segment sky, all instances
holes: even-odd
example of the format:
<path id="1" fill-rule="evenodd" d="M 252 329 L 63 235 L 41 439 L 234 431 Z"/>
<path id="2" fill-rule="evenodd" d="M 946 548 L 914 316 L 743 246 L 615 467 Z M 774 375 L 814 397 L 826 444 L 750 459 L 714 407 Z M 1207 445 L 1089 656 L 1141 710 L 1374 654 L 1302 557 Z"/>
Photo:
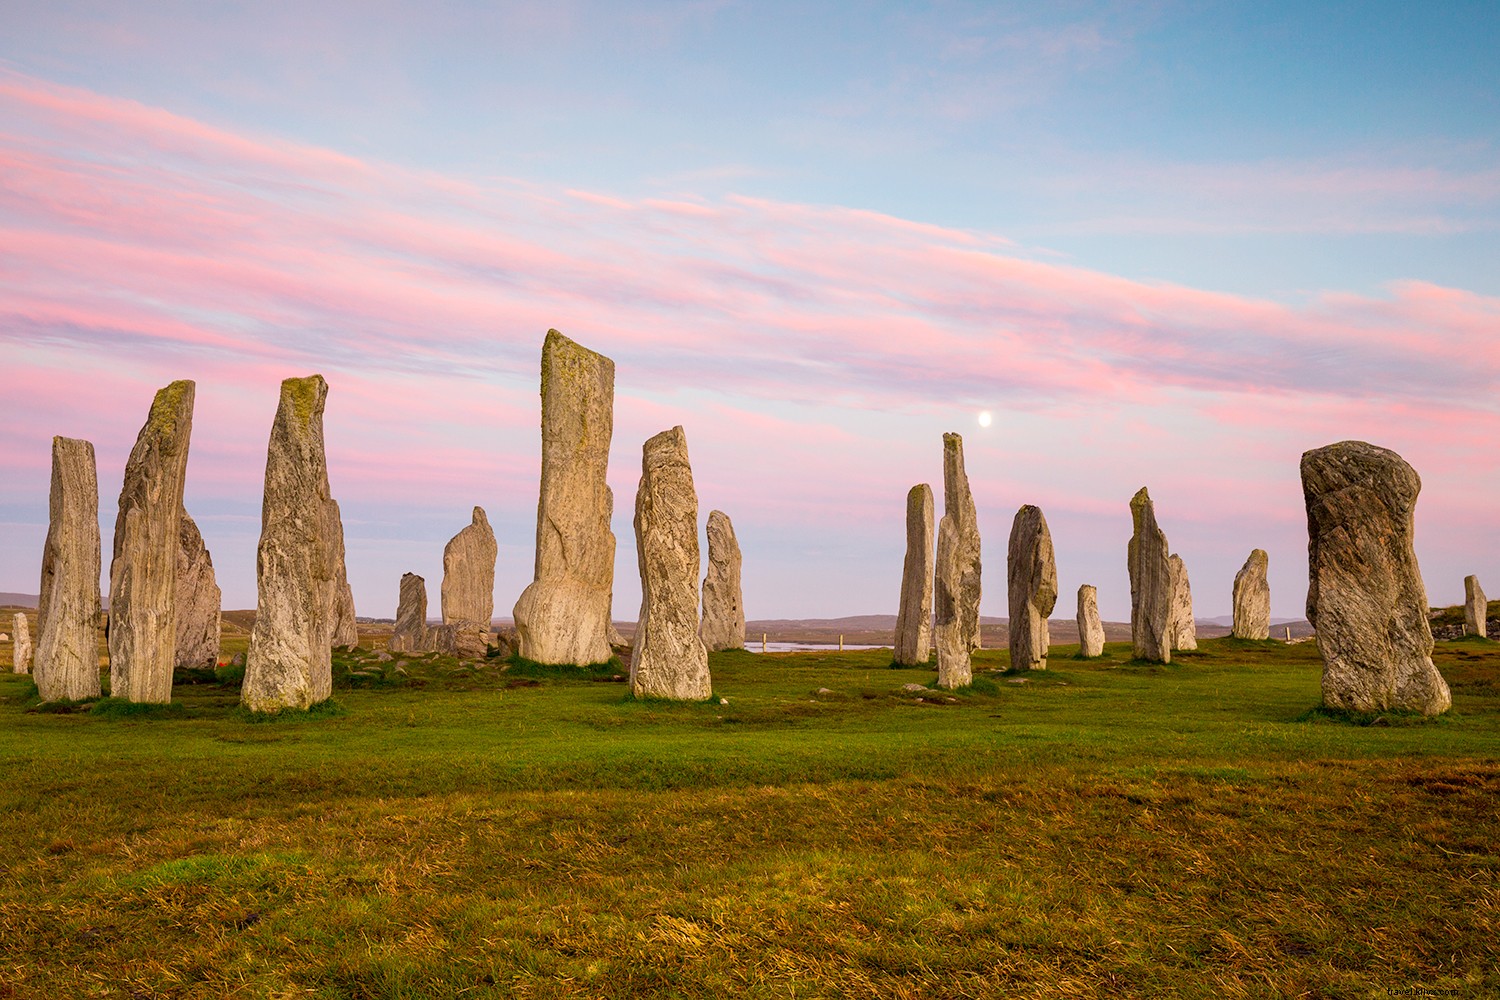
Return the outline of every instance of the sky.
<path id="1" fill-rule="evenodd" d="M 616 494 L 616 618 L 632 618 L 640 595 L 631 518 L 644 440 L 676 424 L 685 427 L 701 512 L 727 511 L 744 550 L 744 605 L 750 619 L 895 613 L 900 589 L 906 490 L 927 481 L 941 498 L 942 432 L 962 433 L 985 551 L 983 614 L 1005 616 L 1005 539 L 1021 504 L 1041 506 L 1055 540 L 1061 596 L 1054 617 L 1072 617 L 1078 584 L 1096 584 L 1104 618 L 1128 621 L 1129 497 L 1147 485 L 1172 548 L 1186 560 L 1199 618 L 1229 614 L 1232 576 L 1255 546 L 1269 551 L 1273 615 L 1300 618 L 1307 590 L 1306 523 L 1297 465 L 1302 451 L 1350 438 L 1397 450 L 1422 476 L 1415 542 L 1432 604 L 1458 604 L 1470 572 L 1500 592 L 1500 10 L 1494 3 L 789 3 L 683 2 L 134 4 L 8 0 L 0 15 L 0 591 L 37 592 L 54 434 L 96 445 L 105 573 L 124 463 L 157 389 L 180 377 L 198 383 L 185 503 L 206 537 L 228 608 L 253 608 L 265 449 L 281 379 L 321 372 L 331 384 L 325 420 L 330 482 L 343 511 L 350 577 L 360 615 L 392 616 L 402 572 L 423 574 L 436 614 L 443 544 L 483 505 L 499 537 L 495 612 L 505 616 L 532 575 L 539 468 L 539 352 L 551 327 L 617 362 L 610 483 Z"/>

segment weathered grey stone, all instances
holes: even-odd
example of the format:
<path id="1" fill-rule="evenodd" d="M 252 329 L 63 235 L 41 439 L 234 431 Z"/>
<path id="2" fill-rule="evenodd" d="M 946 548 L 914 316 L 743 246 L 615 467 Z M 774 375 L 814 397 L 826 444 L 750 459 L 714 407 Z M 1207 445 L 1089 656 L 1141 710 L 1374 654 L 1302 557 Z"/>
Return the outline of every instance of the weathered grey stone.
<path id="1" fill-rule="evenodd" d="M 1015 515 L 1008 545 L 1008 580 L 1009 646 L 1012 670 L 1046 669 L 1050 641 L 1048 618 L 1056 605 L 1058 586 L 1053 544 L 1042 510 L 1034 505 L 1023 505 Z"/>
<path id="2" fill-rule="evenodd" d="M 482 644 L 490 631 L 494 608 L 493 594 L 498 547 L 494 533 L 482 508 L 475 505 L 472 512 L 471 523 L 458 532 L 445 546 L 443 557 L 444 574 L 441 589 L 442 622 L 446 625 L 463 625 L 458 631 L 471 635 L 478 632 Z M 478 655 L 485 652 L 481 644 Z"/>
<path id="3" fill-rule="evenodd" d="M 257 554 L 258 611 L 251 635 L 241 699 L 250 710 L 260 712 L 308 708 L 329 698 L 332 690 L 331 657 L 338 574 L 337 541 L 332 537 L 333 517 L 322 426 L 328 387 L 321 375 L 284 379 L 269 441 L 263 501 L 262 531 Z"/>
<path id="4" fill-rule="evenodd" d="M 194 520 L 184 510 L 179 522 L 175 592 L 176 666 L 211 670 L 217 666 L 221 639 L 221 597 L 209 551 Z"/>
<path id="5" fill-rule="evenodd" d="M 1310 582 L 1306 608 L 1324 664 L 1322 687 L 1325 706 L 1355 711 L 1412 710 L 1431 715 L 1446 711 L 1452 703 L 1448 686 L 1433 664 L 1427 598 L 1413 546 L 1413 514 L 1421 483 L 1417 473 L 1394 452 L 1361 441 L 1345 441 L 1303 453 L 1300 468 L 1308 519 Z"/>
<path id="6" fill-rule="evenodd" d="M 542 461 L 534 581 L 520 596 L 513 611 L 524 657 L 547 664 L 589 664 L 607 661 L 611 654 L 608 641 L 615 541 L 609 522 L 611 499 L 605 482 L 612 429 L 614 362 L 578 345 L 555 330 L 549 330 L 543 346 L 541 370 L 542 422 Z"/>
<path id="7" fill-rule="evenodd" d="M 1183 560 L 1175 553 L 1169 557 L 1172 591 L 1169 641 L 1172 650 L 1197 650 L 1196 633 L 1189 579 Z"/>
<path id="8" fill-rule="evenodd" d="M 191 431 L 195 383 L 180 379 L 158 391 L 126 464 L 115 526 L 110 577 L 110 626 L 108 636 L 112 696 L 135 702 L 165 703 L 171 700 L 172 675 L 177 661 L 175 604 L 180 522 Z"/>
<path id="9" fill-rule="evenodd" d="M 643 597 L 630 671 L 630 683 L 633 696 L 702 701 L 712 694 L 706 647 L 699 636 L 697 571 L 700 563 L 697 524 L 697 502 L 683 428 L 678 426 L 651 437 L 643 447 L 642 475 L 638 489 L 634 523 Z"/>
<path id="10" fill-rule="evenodd" d="M 496 629 L 493 640 L 496 651 L 495 659 L 503 661 L 508 659 L 519 649 L 519 632 L 512 626 L 501 626 Z"/>
<path id="11" fill-rule="evenodd" d="M 327 505 L 328 537 L 334 548 L 335 581 L 333 591 L 334 604 L 331 610 L 332 629 L 331 642 L 334 648 L 353 648 L 358 646 L 359 640 L 354 601 L 347 574 L 345 541 L 340 508 L 336 500 L 330 499 Z"/>
<path id="12" fill-rule="evenodd" d="M 101 549 L 98 522 L 98 493 L 95 457 L 91 442 L 54 436 L 48 530 L 42 559 L 38 621 L 39 637 L 32 670 L 40 697 L 46 701 L 65 699 L 74 700 L 99 697 L 101 690 L 98 650 L 98 633 L 102 605 L 100 591 Z"/>
<path id="13" fill-rule="evenodd" d="M 1095 657 L 1103 654 L 1105 635 L 1098 611 L 1096 586 L 1085 584 L 1079 587 L 1077 598 L 1077 623 L 1081 655 L 1085 657 Z"/>
<path id="14" fill-rule="evenodd" d="M 1142 487 L 1132 499 L 1131 506 L 1134 531 L 1128 546 L 1128 567 L 1131 586 L 1131 616 L 1133 655 L 1139 659 L 1165 663 L 1170 662 L 1173 585 L 1167 539 L 1157 524 L 1153 505 L 1146 488 Z"/>
<path id="15" fill-rule="evenodd" d="M 16 612 L 13 616 L 13 672 L 23 674 L 29 673 L 31 669 L 33 650 L 27 618 L 24 612 Z"/>
<path id="16" fill-rule="evenodd" d="M 428 629 L 428 640 L 432 650 L 462 659 L 476 659 L 484 657 L 489 649 L 490 630 L 479 622 L 461 621 L 437 625 Z"/>
<path id="17" fill-rule="evenodd" d="M 912 487 L 907 496 L 906 511 L 906 548 L 898 613 L 894 639 L 894 662 L 903 665 L 926 665 L 932 650 L 932 619 L 934 576 L 934 499 L 931 487 L 925 483 Z"/>
<path id="18" fill-rule="evenodd" d="M 708 559 L 707 571 L 702 586 L 702 616 L 700 636 L 709 652 L 743 648 L 745 644 L 745 620 L 741 586 L 742 554 L 730 519 L 723 511 L 713 510 L 707 520 Z"/>
<path id="19" fill-rule="evenodd" d="M 1267 574 L 1268 570 L 1268 555 L 1263 549 L 1252 549 L 1245 563 L 1235 576 L 1233 586 L 1233 622 L 1231 634 L 1236 638 L 1262 640 L 1269 638 L 1270 618 L 1270 598 Z"/>
<path id="20" fill-rule="evenodd" d="M 950 689 L 970 684 L 972 678 L 971 653 L 979 643 L 979 606 L 981 591 L 980 537 L 977 526 L 977 517 L 964 466 L 961 435 L 946 432 L 943 437 L 945 512 L 939 523 L 934 576 L 934 641 L 938 655 L 938 687 Z"/>
<path id="21" fill-rule="evenodd" d="M 611 585 L 611 592 L 609 598 L 609 619 L 606 632 L 607 642 L 613 650 L 617 648 L 628 648 L 628 643 L 618 629 L 613 618 L 613 589 Z M 607 517 L 611 524 L 614 510 L 614 496 L 612 488 L 606 487 Z"/>
<path id="22" fill-rule="evenodd" d="M 1487 600 L 1484 592 L 1480 586 L 1477 576 L 1471 575 L 1465 578 L 1465 626 L 1467 634 L 1487 638 Z"/>
<path id="23" fill-rule="evenodd" d="M 427 597 L 424 578 L 408 571 L 400 578 L 399 597 L 394 628 L 387 647 L 392 652 L 414 653 L 432 651 L 436 646 L 427 622 Z"/>

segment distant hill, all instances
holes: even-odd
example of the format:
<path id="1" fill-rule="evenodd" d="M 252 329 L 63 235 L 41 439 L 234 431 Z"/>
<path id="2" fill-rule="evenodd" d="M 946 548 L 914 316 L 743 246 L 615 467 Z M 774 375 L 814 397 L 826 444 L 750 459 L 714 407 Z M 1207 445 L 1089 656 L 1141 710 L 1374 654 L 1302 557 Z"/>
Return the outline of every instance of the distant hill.
<path id="1" fill-rule="evenodd" d="M 33 609 L 38 607 L 39 595 L 23 594 L 18 593 L 0 592 L 0 606 L 17 607 Z"/>

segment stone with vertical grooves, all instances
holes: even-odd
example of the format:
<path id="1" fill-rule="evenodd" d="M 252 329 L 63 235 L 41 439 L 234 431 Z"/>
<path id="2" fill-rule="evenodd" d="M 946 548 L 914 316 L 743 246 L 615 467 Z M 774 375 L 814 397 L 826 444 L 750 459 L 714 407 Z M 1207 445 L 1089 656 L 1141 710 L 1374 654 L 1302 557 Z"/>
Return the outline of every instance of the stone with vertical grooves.
<path id="1" fill-rule="evenodd" d="M 24 612 L 16 612 L 13 616 L 13 672 L 23 674 L 30 673 L 33 650 L 27 618 Z"/>
<path id="2" fill-rule="evenodd" d="M 38 621 L 39 638 L 33 661 L 34 680 L 42 701 L 75 700 L 99 697 L 101 690 L 98 650 L 98 630 L 101 617 L 100 589 L 101 547 L 98 520 L 98 489 L 94 450 L 91 442 L 54 436 L 48 530 L 42 559 Z"/>
<path id="3" fill-rule="evenodd" d="M 184 510 L 179 521 L 175 591 L 176 665 L 184 668 L 211 669 L 217 667 L 221 638 L 221 591 L 217 583 L 209 551 L 194 520 Z"/>
<path id="4" fill-rule="evenodd" d="M 330 498 L 327 507 L 327 516 L 329 520 L 329 539 L 334 547 L 335 582 L 333 592 L 331 645 L 335 648 L 352 648 L 357 646 L 359 641 L 354 600 L 347 573 L 345 540 L 340 507 L 337 501 Z"/>
<path id="5" fill-rule="evenodd" d="M 534 580 L 519 597 L 513 612 L 523 657 L 547 664 L 591 664 L 607 661 L 612 653 L 608 642 L 615 540 L 609 526 L 610 496 L 605 482 L 612 429 L 614 365 L 610 359 L 582 347 L 553 329 L 544 340 L 541 365 L 542 459 Z"/>
<path id="6" fill-rule="evenodd" d="M 606 637 L 608 643 L 612 648 L 625 647 L 629 645 L 617 628 L 613 616 L 613 589 L 611 584 L 611 591 L 609 597 L 609 610 Z M 607 519 L 612 523 L 614 507 L 614 496 L 612 488 L 606 487 L 607 511 Z"/>
<path id="7" fill-rule="evenodd" d="M 433 631 L 427 624 L 427 597 L 424 578 L 408 571 L 400 579 L 398 604 L 395 622 L 388 646 L 391 652 L 414 653 L 432 651 L 435 647 L 435 637 L 429 633 Z"/>
<path id="8" fill-rule="evenodd" d="M 1476 575 L 1470 575 L 1465 578 L 1465 607 L 1464 618 L 1467 635 L 1487 638 L 1487 599 Z"/>
<path id="9" fill-rule="evenodd" d="M 918 484 L 909 490 L 906 506 L 906 548 L 898 613 L 894 641 L 894 663 L 908 666 L 925 665 L 931 656 L 934 573 L 934 517 L 935 509 L 933 491 L 928 484 Z"/>
<path id="10" fill-rule="evenodd" d="M 258 612 L 252 629 L 241 696 L 242 703 L 253 712 L 307 709 L 331 697 L 331 653 L 338 578 L 338 548 L 333 533 L 334 519 L 327 470 L 322 421 L 329 387 L 321 375 L 284 379 L 269 441 L 263 500 L 262 531 L 257 554 Z"/>
<path id="11" fill-rule="evenodd" d="M 177 663 L 175 605 L 180 523 L 191 433 L 195 383 L 179 379 L 158 391 L 126 464 L 115 526 L 110 574 L 110 626 L 108 638 L 112 697 L 145 703 L 166 703 L 171 700 L 172 674 Z"/>
<path id="12" fill-rule="evenodd" d="M 462 658 L 475 658 L 485 656 L 494 610 L 493 594 L 498 545 L 484 509 L 474 506 L 470 524 L 459 531 L 445 546 L 443 558 L 444 572 L 440 595 L 442 619 L 444 627 L 442 649 Z"/>
<path id="13" fill-rule="evenodd" d="M 1130 502 L 1134 531 L 1128 546 L 1128 566 L 1131 589 L 1131 619 L 1133 655 L 1138 659 L 1166 663 L 1170 662 L 1173 583 L 1171 572 L 1169 547 L 1164 533 L 1157 524 L 1152 501 L 1146 488 L 1142 487 Z"/>
<path id="14" fill-rule="evenodd" d="M 1058 595 L 1058 585 L 1053 545 L 1047 524 L 1040 508 L 1033 505 L 1023 505 L 1015 515 L 1008 545 L 1008 581 L 1009 643 L 1011 667 L 1016 670 L 1046 670 L 1050 640 L 1048 617 L 1055 607 Z"/>
<path id="15" fill-rule="evenodd" d="M 634 523 L 643 598 L 630 669 L 631 692 L 634 696 L 682 700 L 704 700 L 712 694 L 706 647 L 699 636 L 697 571 L 700 563 L 696 497 L 683 427 L 678 426 L 653 436 L 643 446 L 642 476 L 638 487 Z"/>
<path id="16" fill-rule="evenodd" d="M 1265 550 L 1257 548 L 1252 550 L 1245 563 L 1234 578 L 1232 597 L 1233 623 L 1231 633 L 1236 638 L 1255 640 L 1269 639 L 1270 617 L 1270 599 L 1268 579 L 1268 556 Z"/>
<path id="17" fill-rule="evenodd" d="M 699 634 L 709 652 L 743 648 L 745 644 L 745 617 L 741 590 L 742 555 L 730 518 L 721 510 L 710 511 L 706 527 L 708 547 L 707 570 L 702 586 L 702 617 Z"/>
<path id="18" fill-rule="evenodd" d="M 950 689 L 968 685 L 972 678 L 971 653 L 979 644 L 979 607 L 981 592 L 981 553 L 976 511 L 965 472 L 961 435 L 946 432 L 943 436 L 945 512 L 938 525 L 934 578 L 934 641 L 938 657 L 938 687 Z"/>
<path id="19" fill-rule="evenodd" d="M 1434 715 L 1451 707 L 1451 691 L 1431 661 L 1433 644 L 1428 617 L 1428 601 L 1413 545 L 1414 508 L 1421 486 L 1417 473 L 1395 452 L 1360 441 L 1344 441 L 1303 453 L 1300 468 L 1308 520 L 1310 581 L 1306 608 L 1324 664 L 1321 688 L 1326 707 L 1364 712 L 1400 709 Z"/>
<path id="20" fill-rule="evenodd" d="M 1094 657 L 1102 655 L 1104 647 L 1105 637 L 1097 606 L 1097 591 L 1095 586 L 1084 584 L 1079 587 L 1077 598 L 1077 623 L 1081 655 L 1085 657 Z"/>
<path id="21" fill-rule="evenodd" d="M 1173 651 L 1197 649 L 1196 632 L 1189 578 L 1184 562 L 1178 554 L 1172 554 L 1169 558 L 1172 587 L 1171 623 L 1169 629 L 1170 644 Z"/>

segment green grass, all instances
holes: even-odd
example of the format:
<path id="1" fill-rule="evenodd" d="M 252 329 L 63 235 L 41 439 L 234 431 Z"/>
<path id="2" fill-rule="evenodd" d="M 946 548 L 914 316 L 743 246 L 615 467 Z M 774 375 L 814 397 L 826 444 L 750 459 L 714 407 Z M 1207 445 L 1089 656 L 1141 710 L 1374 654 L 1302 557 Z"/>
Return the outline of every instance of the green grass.
<path id="1" fill-rule="evenodd" d="M 891 669 L 888 650 L 795 654 L 713 653 L 714 689 L 728 704 L 634 702 L 611 676 L 537 676 L 435 656 L 335 655 L 335 714 L 266 726 L 239 715 L 234 683 L 196 683 L 175 688 L 176 718 L 26 712 L 27 678 L 0 674 L 0 846 L 0 997 L 1119 997 L 1381 997 L 1418 987 L 1476 997 L 1500 995 L 1500 653 L 1493 644 L 1440 643 L 1435 658 L 1455 694 L 1452 714 L 1432 722 L 1387 713 L 1388 726 L 1317 711 L 1320 670 L 1314 646 L 1212 640 L 1168 666 L 1128 663 L 1128 643 L 1087 661 L 1054 647 L 1049 670 L 1010 675 L 1003 650 L 977 653 L 975 684 L 958 692 L 904 693 L 904 683 L 934 684 L 934 669 Z"/>

